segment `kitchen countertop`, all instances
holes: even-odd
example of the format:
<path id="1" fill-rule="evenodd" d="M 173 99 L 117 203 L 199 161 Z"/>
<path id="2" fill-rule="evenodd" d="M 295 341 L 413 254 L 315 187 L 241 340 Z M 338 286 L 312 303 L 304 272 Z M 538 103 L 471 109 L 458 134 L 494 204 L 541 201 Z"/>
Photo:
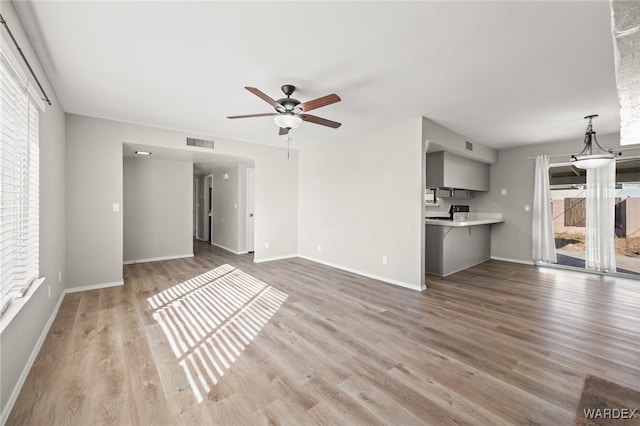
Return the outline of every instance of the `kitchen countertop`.
<path id="1" fill-rule="evenodd" d="M 503 214 L 499 213 L 469 213 L 469 220 L 453 220 L 435 219 L 431 219 L 427 216 L 425 219 L 425 225 L 432 225 L 454 227 L 467 227 L 471 226 L 492 224 L 504 222 Z"/>

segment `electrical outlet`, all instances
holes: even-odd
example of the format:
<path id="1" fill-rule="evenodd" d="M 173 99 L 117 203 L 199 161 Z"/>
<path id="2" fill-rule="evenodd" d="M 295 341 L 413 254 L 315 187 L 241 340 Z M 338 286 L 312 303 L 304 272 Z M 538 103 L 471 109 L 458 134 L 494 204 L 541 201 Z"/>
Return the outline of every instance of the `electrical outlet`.
<path id="1" fill-rule="evenodd" d="M 59 283 L 61 283 L 62 277 L 62 273 L 60 269 L 59 272 L 58 277 Z"/>
<path id="2" fill-rule="evenodd" d="M 502 188 L 501 191 L 501 195 L 507 195 L 507 190 L 506 188 Z"/>
<path id="3" fill-rule="evenodd" d="M 386 266 L 387 262 L 387 256 L 382 256 L 382 264 L 385 264 Z"/>
<path id="4" fill-rule="evenodd" d="M 112 207 L 113 212 L 118 212 L 120 211 L 120 207 L 119 203 L 114 203 L 113 202 Z"/>
<path id="5" fill-rule="evenodd" d="M 265 248 L 268 249 L 270 245 L 268 241 L 266 242 L 265 243 Z"/>
<path id="6" fill-rule="evenodd" d="M 47 286 L 48 290 L 48 298 L 51 299 L 51 292 L 50 285 Z"/>
<path id="7" fill-rule="evenodd" d="M 319 243 L 317 246 L 317 251 L 320 252 L 322 251 L 322 247 Z"/>
<path id="8" fill-rule="evenodd" d="M 524 208 L 525 212 L 530 212 L 531 208 L 530 205 L 525 205 Z"/>

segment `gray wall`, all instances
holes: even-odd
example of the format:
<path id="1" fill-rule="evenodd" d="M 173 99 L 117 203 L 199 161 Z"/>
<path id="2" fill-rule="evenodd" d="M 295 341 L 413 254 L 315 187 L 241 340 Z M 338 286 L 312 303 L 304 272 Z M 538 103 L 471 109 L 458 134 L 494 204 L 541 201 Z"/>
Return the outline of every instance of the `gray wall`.
<path id="1" fill-rule="evenodd" d="M 0 12 L 8 24 L 52 102 L 40 116 L 40 275 L 45 278 L 43 285 L 38 289 L 20 311 L 0 334 L 0 408 L 3 418 L 7 415 L 8 404 L 20 381 L 26 377 L 28 361 L 39 341 L 62 295 L 67 277 L 65 266 L 65 126 L 64 113 L 31 45 L 23 30 L 11 2 L 1 1 Z M 2 46 L 19 57 L 7 36 L 6 31 L 2 30 Z M 57 279 L 60 271 L 63 280 Z M 49 287 L 51 292 L 51 297 L 47 296 Z"/>
<path id="2" fill-rule="evenodd" d="M 66 114 L 67 138 L 67 160 L 66 175 L 67 197 L 67 264 L 69 288 L 113 284 L 122 282 L 123 245 L 123 173 L 122 136 L 115 128 L 105 127 L 97 128 L 94 121 L 81 119 L 77 116 Z M 119 211 L 113 211 L 113 204 L 117 204 Z"/>
<path id="3" fill-rule="evenodd" d="M 213 244 L 235 253 L 239 252 L 238 241 L 238 217 L 239 185 L 238 166 L 219 169 L 212 171 L 213 179 L 213 194 L 212 215 L 213 227 L 212 242 Z M 228 179 L 222 178 L 226 174 Z"/>
<path id="4" fill-rule="evenodd" d="M 299 251 L 302 256 L 420 290 L 424 283 L 422 272 L 422 231 L 424 224 L 422 214 L 424 174 L 422 156 L 423 152 L 421 118 L 414 118 L 373 132 L 303 150 L 300 154 L 300 204 Z M 382 256 L 387 256 L 387 265 L 382 263 Z M 317 245 L 322 245 L 322 251 L 318 251 Z M 256 221 L 261 217 L 256 211 Z"/>
<path id="5" fill-rule="evenodd" d="M 497 161 L 497 151 L 493 148 L 471 141 L 463 135 L 460 135 L 437 123 L 422 116 L 422 139 L 428 143 L 428 151 L 432 152 L 444 149 L 455 154 L 463 156 L 479 161 L 492 164 Z M 466 149 L 466 141 L 473 142 L 473 152 Z"/>
<path id="6" fill-rule="evenodd" d="M 247 236 L 246 229 L 248 216 L 247 207 L 247 170 L 254 167 L 252 166 L 242 164 L 238 166 L 238 230 L 237 234 L 238 246 L 238 251 L 241 253 L 247 253 L 247 242 L 246 240 Z"/>
<path id="7" fill-rule="evenodd" d="M 130 262 L 175 257 L 193 256 L 193 203 L 193 166 L 192 162 L 158 160 L 151 157 L 143 157 L 137 158 L 125 157 L 123 167 L 124 176 L 123 209 L 124 247 L 124 262 Z"/>

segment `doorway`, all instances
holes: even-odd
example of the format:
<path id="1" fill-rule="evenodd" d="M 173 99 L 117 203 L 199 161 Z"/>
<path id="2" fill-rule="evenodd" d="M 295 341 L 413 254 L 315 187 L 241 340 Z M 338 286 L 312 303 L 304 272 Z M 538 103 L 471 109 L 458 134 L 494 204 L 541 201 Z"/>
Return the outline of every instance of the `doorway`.
<path id="1" fill-rule="evenodd" d="M 551 190 L 553 225 L 558 265 L 581 269 L 585 269 L 586 223 L 586 171 L 565 164 L 549 167 Z M 616 273 L 640 277 L 640 158 L 631 158 L 616 162 L 615 205 L 615 225 L 611 231 L 615 237 Z"/>
<path id="2" fill-rule="evenodd" d="M 213 213 L 212 191 L 213 183 L 213 175 L 209 175 L 204 178 L 204 195 L 205 217 L 204 226 L 205 224 L 204 236 L 209 243 L 212 243 L 213 227 L 213 223 L 212 219 Z"/>
<path id="3" fill-rule="evenodd" d="M 199 195 L 198 184 L 198 180 L 197 178 L 193 180 L 193 218 L 192 216 L 193 224 L 193 236 L 196 240 L 199 236 L 198 221 L 198 216 L 199 206 L 198 199 Z"/>

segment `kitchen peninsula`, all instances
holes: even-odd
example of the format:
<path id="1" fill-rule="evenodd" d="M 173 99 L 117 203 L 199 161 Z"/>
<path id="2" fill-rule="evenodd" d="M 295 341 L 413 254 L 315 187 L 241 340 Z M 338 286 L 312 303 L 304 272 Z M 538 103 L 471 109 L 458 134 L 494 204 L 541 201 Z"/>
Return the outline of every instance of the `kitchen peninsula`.
<path id="1" fill-rule="evenodd" d="M 505 222 L 501 213 L 471 213 L 459 220 L 425 217 L 426 241 L 425 247 L 426 251 L 425 265 L 427 273 L 443 276 L 449 275 L 483 262 L 490 258 L 490 231 L 493 224 Z"/>

